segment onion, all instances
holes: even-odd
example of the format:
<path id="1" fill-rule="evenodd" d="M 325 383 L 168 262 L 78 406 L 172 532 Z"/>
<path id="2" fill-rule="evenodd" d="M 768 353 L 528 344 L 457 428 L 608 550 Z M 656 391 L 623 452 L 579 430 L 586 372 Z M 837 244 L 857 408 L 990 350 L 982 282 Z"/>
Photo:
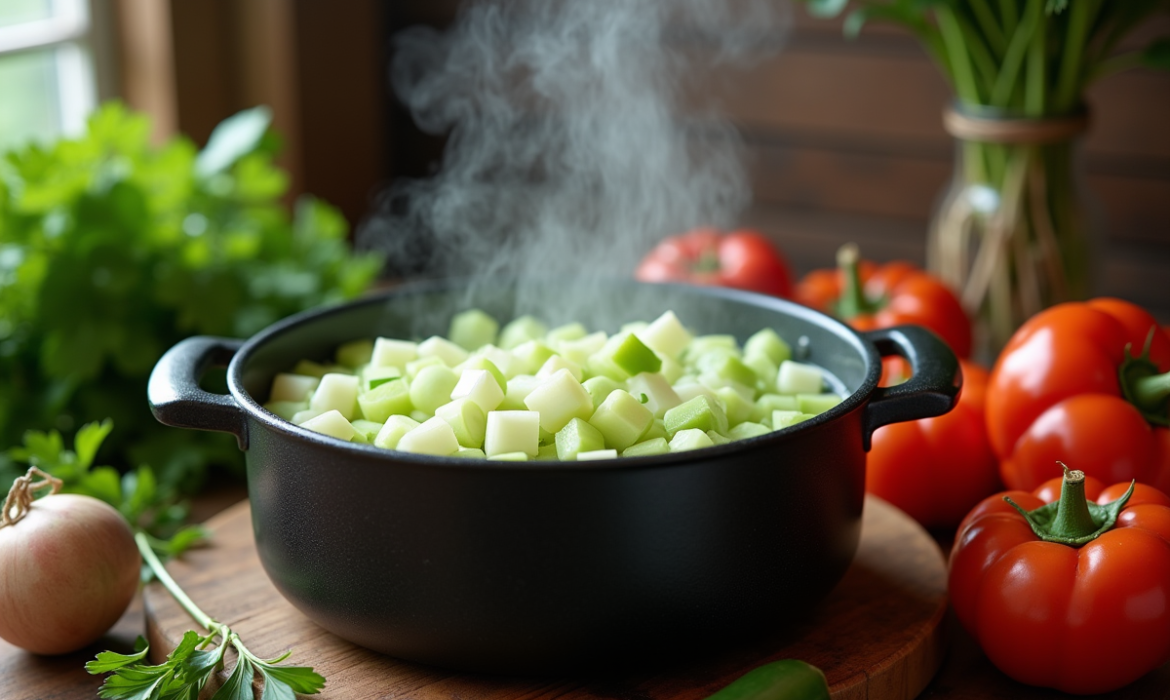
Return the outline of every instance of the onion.
<path id="1" fill-rule="evenodd" d="M 100 500 L 86 496 L 56 493 L 62 482 L 35 468 L 16 480 L 5 501 L 0 521 L 0 637 L 21 648 L 38 654 L 59 654 L 79 650 L 102 636 L 121 617 L 137 590 L 141 561 L 131 528 L 118 511 Z M 34 501 L 33 493 L 48 486 L 52 488 L 51 494 Z M 34 475 L 43 479 L 33 483 Z"/>

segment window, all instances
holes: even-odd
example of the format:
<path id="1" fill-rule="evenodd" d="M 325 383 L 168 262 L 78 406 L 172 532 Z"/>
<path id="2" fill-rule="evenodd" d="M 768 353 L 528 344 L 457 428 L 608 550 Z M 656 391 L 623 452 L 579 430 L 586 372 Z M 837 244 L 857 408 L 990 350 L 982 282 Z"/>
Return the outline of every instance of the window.
<path id="1" fill-rule="evenodd" d="M 92 9 L 89 0 L 3 0 L 0 4 L 0 151 L 32 139 L 49 140 L 64 134 L 74 134 L 83 130 L 86 117 L 95 106 L 98 94 L 94 55 L 95 34 Z"/>

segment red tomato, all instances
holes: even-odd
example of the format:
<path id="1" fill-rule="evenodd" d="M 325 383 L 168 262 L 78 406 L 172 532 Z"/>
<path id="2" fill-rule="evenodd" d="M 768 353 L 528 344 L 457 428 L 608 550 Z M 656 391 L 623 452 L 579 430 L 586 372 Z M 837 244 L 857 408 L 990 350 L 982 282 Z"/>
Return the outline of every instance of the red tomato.
<path id="1" fill-rule="evenodd" d="M 867 460 L 866 487 L 868 491 L 890 502 L 928 528 L 954 528 L 980 500 L 1002 488 L 999 478 L 997 461 L 988 441 L 984 419 L 985 390 L 988 377 L 987 370 L 962 359 L 963 388 L 956 405 L 950 412 L 937 417 L 892 424 L 875 431 Z"/>
<path id="2" fill-rule="evenodd" d="M 1008 496 L 1025 510 L 1035 510 L 1051 500 L 1051 483 L 1034 492 L 1012 491 L 983 500 L 961 524 L 950 559 L 949 594 L 958 618 L 1000 670 L 1020 682 L 1081 694 L 1106 692 L 1123 687 L 1170 659 L 1170 518 L 1170 497 L 1147 485 L 1137 484 L 1113 526 L 1078 547 L 1044 539 L 1003 497 Z M 1131 484 L 1121 482 L 1101 491 L 1101 483 L 1086 478 L 1081 496 L 1103 505 L 1119 498 Z"/>
<path id="3" fill-rule="evenodd" d="M 783 297 L 791 295 L 791 275 L 787 262 L 767 238 L 757 232 L 746 230 L 722 233 L 712 228 L 702 228 L 665 239 L 642 260 L 634 275 L 638 280 L 650 282 L 682 282 L 694 284 L 733 287 Z"/>
<path id="4" fill-rule="evenodd" d="M 992 446 L 1001 461 L 1001 478 L 1010 489 L 1033 489 L 1046 479 L 1055 460 L 1076 454 L 1093 476 L 1109 482 L 1137 480 L 1170 492 L 1170 411 L 1165 397 L 1170 394 L 1170 376 L 1161 376 L 1162 394 L 1140 408 L 1127 399 L 1120 376 L 1128 347 L 1133 355 L 1140 355 L 1148 342 L 1149 373 L 1166 373 L 1170 368 L 1170 338 L 1141 307 L 1116 299 L 1098 299 L 1083 303 L 1067 303 L 1050 308 L 1027 321 L 1008 342 L 992 371 L 985 415 Z"/>

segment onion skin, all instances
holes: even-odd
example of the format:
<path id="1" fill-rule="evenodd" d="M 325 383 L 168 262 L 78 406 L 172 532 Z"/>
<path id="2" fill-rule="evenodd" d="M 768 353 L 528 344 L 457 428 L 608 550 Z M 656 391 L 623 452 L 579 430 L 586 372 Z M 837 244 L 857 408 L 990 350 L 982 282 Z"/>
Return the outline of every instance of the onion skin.
<path id="1" fill-rule="evenodd" d="M 76 651 L 99 639 L 123 615 L 137 589 L 142 561 L 131 529 L 119 512 L 102 501 L 86 496 L 56 493 L 34 501 L 25 516 L 13 524 L 0 529 L 0 638 L 33 653 L 52 655 Z"/>

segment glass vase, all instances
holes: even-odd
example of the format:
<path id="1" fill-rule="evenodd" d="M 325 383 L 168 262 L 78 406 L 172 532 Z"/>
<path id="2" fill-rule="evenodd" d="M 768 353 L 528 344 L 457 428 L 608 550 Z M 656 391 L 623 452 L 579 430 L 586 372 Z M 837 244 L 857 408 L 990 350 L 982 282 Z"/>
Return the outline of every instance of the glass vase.
<path id="1" fill-rule="evenodd" d="M 954 288 L 975 324 L 975 357 L 990 362 L 1020 324 L 1039 311 L 1060 302 L 1087 298 L 1092 287 L 1092 257 L 1095 217 L 1081 181 L 1077 156 L 1079 141 L 1089 125 L 1086 114 L 1050 119 L 1017 119 L 950 109 L 944 115 L 944 124 L 957 143 L 953 178 L 935 211 L 927 238 L 928 268 Z"/>

